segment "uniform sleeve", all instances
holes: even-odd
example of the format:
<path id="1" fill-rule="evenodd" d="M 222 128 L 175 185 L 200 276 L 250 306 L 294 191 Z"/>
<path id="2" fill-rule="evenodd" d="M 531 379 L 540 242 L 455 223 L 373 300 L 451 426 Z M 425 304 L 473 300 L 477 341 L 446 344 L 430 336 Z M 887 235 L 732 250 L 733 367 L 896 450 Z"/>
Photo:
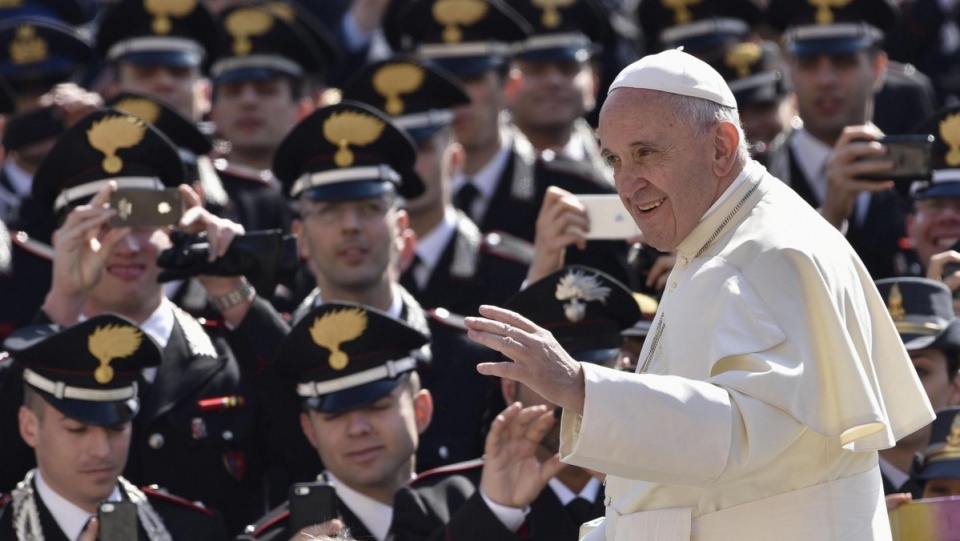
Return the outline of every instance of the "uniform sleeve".
<path id="1" fill-rule="evenodd" d="M 630 374 L 584 363 L 587 394 L 583 417 L 564 411 L 562 422 L 561 456 L 565 462 L 626 478 L 665 484 L 704 486 L 762 467 L 783 453 L 805 428 L 787 413 L 760 400 L 707 383 L 673 376 Z M 616 437 L 617 445 L 610 445 L 611 436 Z"/>

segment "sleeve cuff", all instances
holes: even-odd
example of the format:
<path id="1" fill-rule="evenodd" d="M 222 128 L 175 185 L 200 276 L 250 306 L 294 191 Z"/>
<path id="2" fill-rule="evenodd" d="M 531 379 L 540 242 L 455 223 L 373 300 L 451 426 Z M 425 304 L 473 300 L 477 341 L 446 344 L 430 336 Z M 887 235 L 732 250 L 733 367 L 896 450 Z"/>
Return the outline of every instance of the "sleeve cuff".
<path id="1" fill-rule="evenodd" d="M 522 509 L 510 507 L 498 504 L 489 499 L 481 489 L 480 493 L 484 503 L 488 506 L 491 511 L 504 526 L 511 531 L 516 532 L 523 524 L 529 511 L 529 507 Z"/>

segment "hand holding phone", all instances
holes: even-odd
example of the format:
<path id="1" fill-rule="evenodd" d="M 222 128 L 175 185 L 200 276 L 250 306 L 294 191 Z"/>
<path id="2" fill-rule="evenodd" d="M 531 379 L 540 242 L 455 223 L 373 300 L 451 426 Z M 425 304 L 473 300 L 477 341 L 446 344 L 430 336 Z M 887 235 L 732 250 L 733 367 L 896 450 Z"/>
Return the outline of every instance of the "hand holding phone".
<path id="1" fill-rule="evenodd" d="M 182 195 L 177 188 L 168 188 L 163 190 L 139 189 L 119 189 L 111 193 L 109 204 L 111 208 L 116 209 L 117 213 L 110 221 L 110 227 L 159 227 L 176 225 L 182 217 L 183 211 Z"/>
<path id="2" fill-rule="evenodd" d="M 640 230 L 633 218 L 624 206 L 618 194 L 579 194 L 575 196 L 582 202 L 586 209 L 590 224 L 589 230 L 586 234 L 586 239 L 627 239 L 641 235 Z"/>
<path id="3" fill-rule="evenodd" d="M 883 181 L 887 180 L 902 181 L 909 181 L 930 179 L 931 173 L 931 149 L 935 138 L 931 135 L 897 135 L 882 137 L 876 141 L 887 147 L 887 152 L 883 155 L 860 158 L 864 161 L 891 160 L 895 164 L 893 169 L 881 172 L 860 174 L 857 178 L 867 180 Z"/>
<path id="4" fill-rule="evenodd" d="M 129 501 L 119 501 L 115 502 L 103 502 L 98 506 L 99 541 L 129 541 L 138 539 L 138 526 L 139 522 L 136 504 Z"/>
<path id="5" fill-rule="evenodd" d="M 291 486 L 288 493 L 290 514 L 288 531 L 296 532 L 308 526 L 325 522 L 337 517 L 337 498 L 334 487 L 328 483 L 317 481 L 318 482 L 297 483 Z"/>

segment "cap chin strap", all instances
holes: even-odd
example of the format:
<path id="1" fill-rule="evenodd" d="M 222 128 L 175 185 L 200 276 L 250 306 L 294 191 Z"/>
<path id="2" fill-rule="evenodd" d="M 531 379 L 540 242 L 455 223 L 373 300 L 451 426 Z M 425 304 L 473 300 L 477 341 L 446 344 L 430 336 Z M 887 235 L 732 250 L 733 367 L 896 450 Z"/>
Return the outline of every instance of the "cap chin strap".
<path id="1" fill-rule="evenodd" d="M 58 399 L 71 399 L 98 402 L 117 402 L 135 398 L 137 394 L 137 382 L 132 382 L 131 386 L 106 390 L 94 390 L 70 386 L 61 381 L 53 381 L 25 367 L 23 374 L 23 381 L 40 390 L 51 394 Z"/>
<path id="2" fill-rule="evenodd" d="M 302 397 L 318 397 L 335 392 L 355 387 L 383 379 L 393 379 L 405 372 L 415 369 L 417 362 L 412 356 L 401 359 L 388 361 L 383 365 L 333 380 L 321 382 L 308 382 L 297 384 L 297 394 Z"/>

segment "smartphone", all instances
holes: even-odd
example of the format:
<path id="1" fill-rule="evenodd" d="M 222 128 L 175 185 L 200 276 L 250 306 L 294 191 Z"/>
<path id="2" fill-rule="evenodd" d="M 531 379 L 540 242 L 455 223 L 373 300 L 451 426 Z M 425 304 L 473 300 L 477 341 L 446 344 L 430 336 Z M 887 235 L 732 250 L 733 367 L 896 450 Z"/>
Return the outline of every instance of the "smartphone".
<path id="1" fill-rule="evenodd" d="M 898 135 L 882 137 L 876 141 L 887 147 L 887 153 L 881 156 L 871 156 L 862 160 L 893 160 L 895 165 L 893 170 L 876 173 L 863 174 L 857 177 L 864 180 L 873 180 L 882 181 L 886 180 L 903 181 L 925 180 L 931 178 L 931 151 L 934 140 L 934 135 Z"/>
<path id="2" fill-rule="evenodd" d="M 119 189 L 111 193 L 109 204 L 111 208 L 117 209 L 117 213 L 110 221 L 111 227 L 154 227 L 176 225 L 182 216 L 183 211 L 181 194 L 177 188 L 169 188 L 162 190 L 138 189 Z"/>
<path id="3" fill-rule="evenodd" d="M 99 534 L 98 541 L 129 541 L 138 539 L 138 525 L 139 521 L 136 504 L 129 501 L 119 501 L 115 502 L 101 502 L 98 508 Z"/>
<path id="4" fill-rule="evenodd" d="M 296 532 L 305 527 L 324 522 L 337 517 L 337 497 L 333 486 L 325 482 L 318 481 L 314 482 L 297 483 L 291 486 L 288 494 L 290 515 L 288 532 Z"/>
<path id="5" fill-rule="evenodd" d="M 607 240 L 616 239 L 625 239 L 637 236 L 641 233 L 639 228 L 617 194 L 581 194 L 576 196 L 585 205 L 590 224 L 590 229 L 586 234 L 587 239 Z"/>

